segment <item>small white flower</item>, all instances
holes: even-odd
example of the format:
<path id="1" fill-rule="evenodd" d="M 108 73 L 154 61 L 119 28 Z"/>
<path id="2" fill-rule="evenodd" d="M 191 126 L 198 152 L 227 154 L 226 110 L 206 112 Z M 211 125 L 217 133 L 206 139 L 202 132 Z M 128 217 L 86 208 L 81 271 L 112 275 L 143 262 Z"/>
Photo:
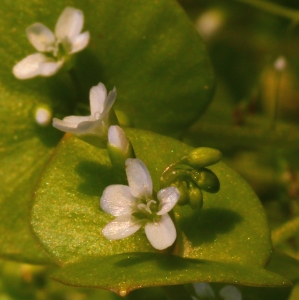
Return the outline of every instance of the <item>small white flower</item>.
<path id="1" fill-rule="evenodd" d="M 116 91 L 115 87 L 107 96 L 107 91 L 103 83 L 99 83 L 98 85 L 91 88 L 90 93 L 90 104 L 91 116 L 70 116 L 66 117 L 62 120 L 55 118 L 53 120 L 53 127 L 65 132 L 69 132 L 74 133 L 80 135 L 94 135 L 98 136 L 107 140 L 107 134 L 109 126 L 109 112 L 115 101 L 116 95 Z"/>
<path id="2" fill-rule="evenodd" d="M 80 33 L 83 27 L 84 21 L 84 16 L 82 11 L 71 7 L 66 7 L 60 16 L 56 24 L 55 33 L 41 23 L 36 23 L 28 27 L 26 31 L 28 39 L 38 52 L 39 53 L 32 54 L 26 57 L 14 66 L 13 73 L 18 79 L 28 79 L 37 76 L 42 76 L 46 77 L 54 75 L 62 66 L 66 61 L 69 56 L 84 49 L 87 45 L 89 43 L 90 35 L 88 31 Z"/>
<path id="3" fill-rule="evenodd" d="M 130 145 L 130 143 L 125 133 L 122 128 L 117 125 L 112 125 L 114 126 L 110 126 L 108 132 L 108 141 L 111 146 L 113 146 L 123 153 L 125 154 L 128 152 Z"/>
<path id="4" fill-rule="evenodd" d="M 121 185 L 110 185 L 104 191 L 100 201 L 100 206 L 106 212 L 116 217 L 113 221 L 108 224 L 102 231 L 103 235 L 108 239 L 112 240 L 116 240 L 128 237 L 145 225 L 145 233 L 152 246 L 158 250 L 162 250 L 172 245 L 176 238 L 176 230 L 173 222 L 168 213 L 175 205 L 179 198 L 179 191 L 174 187 L 170 187 L 160 190 L 157 195 L 158 201 L 154 199 L 152 195 L 153 191 L 152 180 L 150 175 L 144 163 L 139 159 L 132 159 L 130 158 L 126 160 L 126 172 L 129 186 Z"/>
<path id="5" fill-rule="evenodd" d="M 201 299 L 212 300 L 216 298 L 216 296 L 213 290 L 209 284 L 204 282 L 201 282 L 193 284 L 195 291 L 196 295 Z M 226 285 L 228 286 L 223 287 L 219 292 L 220 297 L 224 300 L 242 300 L 242 296 L 241 293 L 235 286 L 231 285 Z M 197 300 L 197 298 L 193 297 L 191 297 L 195 300 Z"/>

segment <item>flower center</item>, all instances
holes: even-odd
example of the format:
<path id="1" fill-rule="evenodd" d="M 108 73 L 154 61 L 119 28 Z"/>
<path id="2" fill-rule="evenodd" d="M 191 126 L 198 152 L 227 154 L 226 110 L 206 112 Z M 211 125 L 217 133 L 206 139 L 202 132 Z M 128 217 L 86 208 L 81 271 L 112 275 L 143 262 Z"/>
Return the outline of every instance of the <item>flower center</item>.
<path id="1" fill-rule="evenodd" d="M 151 222 L 160 220 L 161 216 L 157 215 L 158 209 L 158 205 L 156 200 L 150 199 L 146 199 L 140 202 L 137 206 L 137 211 L 134 212 L 133 215 L 134 216 L 139 219 L 142 220 L 147 219 L 145 220 L 150 220 Z"/>

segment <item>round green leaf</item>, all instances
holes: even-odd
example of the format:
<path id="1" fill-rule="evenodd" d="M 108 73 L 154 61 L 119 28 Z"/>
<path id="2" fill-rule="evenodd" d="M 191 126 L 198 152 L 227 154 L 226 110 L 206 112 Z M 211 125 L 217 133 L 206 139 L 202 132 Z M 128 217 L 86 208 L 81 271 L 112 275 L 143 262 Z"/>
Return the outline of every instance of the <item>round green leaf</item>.
<path id="1" fill-rule="evenodd" d="M 5 32 L 6 35 L 14 36 L 15 46 L 10 54 L 16 62 L 29 54 L 36 52 L 26 39 L 24 28 L 36 22 L 41 22 L 53 29 L 60 13 L 67 6 L 72 6 L 80 9 L 84 12 L 85 20 L 84 28 L 90 32 L 91 38 L 88 48 L 77 55 L 77 61 L 75 65 L 77 76 L 80 82 L 81 94 L 87 105 L 90 86 L 103 82 L 109 90 L 116 86 L 118 93 L 116 108 L 128 116 L 135 127 L 147 129 L 171 135 L 180 132 L 190 125 L 204 111 L 211 99 L 214 83 L 214 78 L 211 64 L 204 43 L 185 13 L 176 1 L 172 0 L 145 1 L 133 0 L 128 1 L 108 0 L 87 0 L 53 1 L 39 0 L 23 2 L 17 5 L 6 1 L 2 8 L 4 21 L 12 16 L 5 16 L 5 12 L 9 11 L 18 15 L 17 26 L 13 26 L 13 33 Z M 8 28 L 6 22 L 3 28 Z"/>
<path id="2" fill-rule="evenodd" d="M 62 1 L 30 0 L 28 1 L 5 1 L 1 2 L 0 21 L 0 29 L 2 40 L 0 48 L 1 65 L 0 76 L 0 112 L 2 129 L 0 135 L 1 168 L 0 173 L 1 190 L 0 207 L 0 255 L 14 259 L 30 262 L 39 263 L 47 261 L 46 257 L 35 244 L 27 224 L 27 207 L 38 178 L 61 134 L 52 128 L 39 128 L 35 122 L 33 115 L 37 105 L 46 104 L 52 109 L 55 116 L 60 118 L 72 114 L 77 100 L 88 102 L 89 89 L 100 81 L 104 82 L 110 88 L 115 85 L 118 90 L 117 108 L 128 114 L 136 126 L 172 133 L 187 126 L 201 113 L 209 102 L 213 80 L 211 68 L 203 43 L 176 1 L 165 0 L 155 1 L 118 1 L 114 0 Z M 85 15 L 85 28 L 91 32 L 91 41 L 88 49 L 78 55 L 76 70 L 78 77 L 81 81 L 81 89 L 75 93 L 70 90 L 70 80 L 62 73 L 53 78 L 20 81 L 11 75 L 14 64 L 28 55 L 36 52 L 26 37 L 25 28 L 36 22 L 41 22 L 53 30 L 60 14 L 67 4 L 83 10 Z"/>
<path id="3" fill-rule="evenodd" d="M 63 283 L 76 286 L 100 287 L 104 289 L 108 289 L 123 296 L 135 289 L 155 285 L 159 286 L 172 285 L 196 282 L 220 282 L 246 285 L 265 286 L 287 286 L 291 284 L 289 281 L 278 275 L 267 271 L 257 266 L 241 266 L 235 263 L 230 263 L 202 260 L 188 259 L 177 256 L 154 253 L 126 253 L 105 257 L 94 257 L 72 264 L 68 265 L 56 270 L 52 274 L 52 278 Z"/>
<path id="4" fill-rule="evenodd" d="M 60 265 L 70 265 L 88 259 L 92 256 L 102 261 L 102 257 L 107 260 L 125 256 L 129 253 L 139 253 L 143 259 L 155 255 L 149 260 L 158 264 L 151 275 L 147 278 L 147 285 L 155 285 L 151 278 L 158 272 L 159 264 L 163 264 L 164 256 L 155 256 L 156 250 L 150 246 L 142 229 L 126 239 L 115 241 L 109 241 L 102 236 L 101 229 L 114 218 L 99 209 L 99 200 L 104 189 L 108 185 L 118 183 L 105 150 L 98 149 L 70 135 L 66 135 L 56 151 L 44 172 L 36 191 L 31 214 L 31 222 L 33 230 L 41 244 L 50 256 Z M 221 281 L 234 282 L 233 277 L 222 272 L 225 268 L 230 275 L 230 264 L 233 270 L 239 266 L 241 270 L 252 270 L 244 280 L 247 284 L 256 284 L 260 280 L 269 285 L 284 284 L 276 277 L 265 279 L 262 269 L 271 254 L 271 246 L 265 214 L 259 201 L 245 181 L 224 164 L 220 162 L 211 168 L 218 177 L 221 184 L 220 192 L 213 194 L 204 193 L 204 204 L 201 213 L 194 212 L 188 206 L 178 207 L 174 210 L 178 225 L 178 239 L 175 253 L 183 258 L 197 259 L 202 262 L 217 262 L 221 267 L 218 272 L 213 272 L 213 281 Z M 168 165 L 190 152 L 192 148 L 176 140 L 145 131 L 131 129 L 126 132 L 132 143 L 137 156 L 147 165 L 153 180 L 155 190 L 159 191 L 159 179 L 162 172 Z M 189 281 L 204 281 L 212 271 L 207 266 L 207 273 L 202 273 L 202 280 L 199 274 L 192 279 L 181 274 L 181 282 L 174 275 L 167 284 L 177 284 Z M 107 275 L 117 272 L 112 262 L 107 268 L 100 267 L 103 273 Z M 78 272 L 77 279 L 84 285 L 90 285 Z M 96 283 L 98 287 L 107 288 L 107 282 L 102 284 L 100 278 Z M 118 279 L 109 284 L 119 286 L 122 278 L 115 275 Z M 62 269 L 69 275 L 68 270 L 80 270 L 79 265 L 75 264 L 73 269 Z M 62 281 L 67 281 L 67 276 L 62 275 Z M 133 284 L 128 282 L 127 289 Z M 163 279 L 170 274 L 165 273 Z M 142 272 L 138 275 L 143 276 Z"/>

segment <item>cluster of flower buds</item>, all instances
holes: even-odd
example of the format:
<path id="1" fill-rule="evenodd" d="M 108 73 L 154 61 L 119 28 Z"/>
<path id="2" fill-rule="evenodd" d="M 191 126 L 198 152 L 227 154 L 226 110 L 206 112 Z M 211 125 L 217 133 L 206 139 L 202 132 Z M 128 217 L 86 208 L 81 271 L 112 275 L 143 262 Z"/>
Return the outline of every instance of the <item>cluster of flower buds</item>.
<path id="1" fill-rule="evenodd" d="M 220 151 L 210 148 L 202 147 L 194 150 L 186 156 L 183 157 L 178 161 L 170 165 L 163 173 L 160 179 L 161 187 L 170 186 L 176 186 L 180 193 L 178 205 L 190 205 L 192 209 L 197 210 L 201 209 L 203 204 L 203 191 L 211 193 L 215 193 L 219 191 L 220 187 L 220 182 L 215 173 L 206 167 L 208 167 L 220 161 L 222 155 Z"/>

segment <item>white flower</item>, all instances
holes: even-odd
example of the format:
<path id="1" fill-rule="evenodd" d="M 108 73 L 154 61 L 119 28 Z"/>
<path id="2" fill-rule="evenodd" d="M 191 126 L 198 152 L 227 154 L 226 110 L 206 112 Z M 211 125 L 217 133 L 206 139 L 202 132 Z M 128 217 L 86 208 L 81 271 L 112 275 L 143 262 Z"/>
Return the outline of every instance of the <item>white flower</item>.
<path id="1" fill-rule="evenodd" d="M 108 132 L 108 141 L 110 145 L 118 149 L 119 149 L 120 152 L 124 154 L 128 153 L 130 145 L 130 143 L 125 133 L 122 128 L 116 125 L 112 125 L 114 126 L 110 126 Z"/>
<path id="2" fill-rule="evenodd" d="M 41 23 L 36 23 L 28 27 L 26 31 L 28 39 L 38 52 L 30 55 L 26 57 L 14 66 L 13 73 L 18 79 L 28 79 L 39 75 L 46 77 L 54 75 L 62 66 L 66 61 L 69 56 L 84 49 L 87 45 L 91 36 L 88 31 L 80 33 L 83 27 L 84 21 L 84 16 L 82 11 L 71 7 L 66 7 L 60 16 L 56 24 L 55 31 L 55 35 L 51 30 Z"/>
<path id="3" fill-rule="evenodd" d="M 115 87 L 107 96 L 107 91 L 103 83 L 99 83 L 98 85 L 91 88 L 90 93 L 90 104 L 91 116 L 70 116 L 66 117 L 62 120 L 55 118 L 53 120 L 53 126 L 61 131 L 74 133 L 80 135 L 95 135 L 100 137 L 104 137 L 107 141 L 107 134 L 109 126 L 109 112 L 111 108 L 114 103 L 116 96 L 116 91 Z"/>
<path id="4" fill-rule="evenodd" d="M 213 290 L 209 284 L 204 282 L 201 282 L 193 284 L 195 291 L 196 295 L 200 298 L 198 299 L 204 299 L 211 300 L 216 298 L 216 296 Z M 220 297 L 224 300 L 242 300 L 242 296 L 241 293 L 235 286 L 231 285 L 226 285 L 228 286 L 223 287 L 219 292 Z M 197 298 L 193 297 L 191 297 L 195 300 L 197 300 Z"/>
<path id="5" fill-rule="evenodd" d="M 172 245 L 176 238 L 176 230 L 173 222 L 168 213 L 175 205 L 179 198 L 179 191 L 174 187 L 170 187 L 160 190 L 157 195 L 158 201 L 154 199 L 152 195 L 153 191 L 152 180 L 150 175 L 144 163 L 139 159 L 132 159 L 130 158 L 126 160 L 126 172 L 129 186 L 121 185 L 110 185 L 104 191 L 100 201 L 101 208 L 106 212 L 116 217 L 112 222 L 105 226 L 102 232 L 107 239 L 114 240 L 125 238 L 133 234 L 144 225 L 145 227 L 145 233 L 152 246 L 158 250 L 162 250 Z"/>

